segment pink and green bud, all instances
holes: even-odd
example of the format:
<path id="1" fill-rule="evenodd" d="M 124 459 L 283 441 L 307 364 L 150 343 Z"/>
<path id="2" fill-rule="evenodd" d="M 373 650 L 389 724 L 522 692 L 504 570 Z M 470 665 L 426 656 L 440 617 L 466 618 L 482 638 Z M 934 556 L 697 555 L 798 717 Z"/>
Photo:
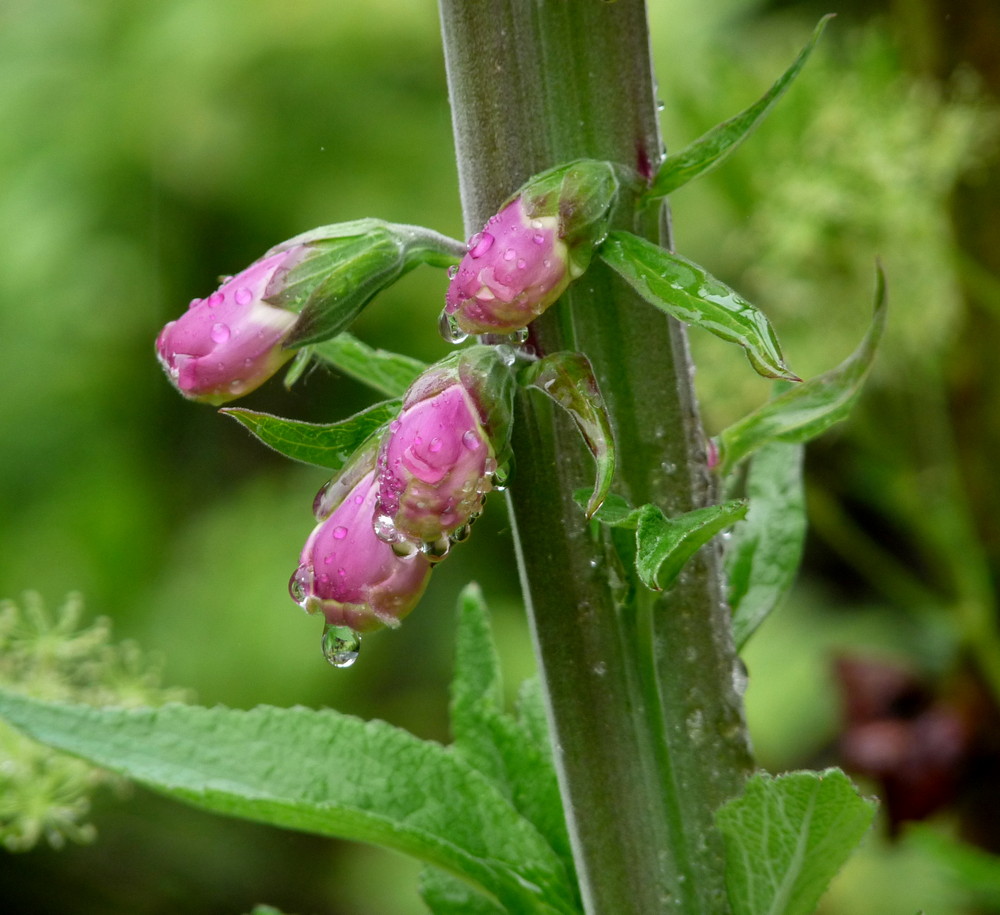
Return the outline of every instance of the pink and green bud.
<path id="1" fill-rule="evenodd" d="M 378 455 L 378 493 L 375 524 L 377 534 L 388 542 L 417 544 L 435 559 L 446 554 L 452 541 L 464 539 L 469 525 L 482 511 L 485 495 L 492 490 L 498 462 L 505 459 L 511 419 L 511 378 L 509 370 L 492 347 L 478 346 L 465 350 L 427 370 L 408 390 L 399 416 L 389 425 Z"/>
<path id="2" fill-rule="evenodd" d="M 293 249 L 265 257 L 222 284 L 220 288 L 205 299 L 195 299 L 180 318 L 167 324 L 156 339 L 157 355 L 170 380 L 185 398 L 221 405 L 251 392 L 272 376 L 294 353 L 282 346 L 298 317 L 294 313 L 268 304 L 266 300 L 280 285 L 289 268 L 300 259 L 302 248 Z"/>
<path id="3" fill-rule="evenodd" d="M 343 481 L 336 480 L 317 496 L 317 510 L 326 514 L 309 537 L 301 554 L 300 563 L 288 584 L 292 598 L 309 613 L 322 613 L 329 625 L 348 627 L 357 632 L 368 632 L 383 626 L 394 627 L 415 607 L 425 589 L 431 569 L 428 559 L 417 551 L 402 559 L 389 544 L 375 536 L 372 523 L 378 491 L 375 481 L 375 471 L 369 459 L 367 472 L 359 477 L 349 473 Z"/>
<path id="4" fill-rule="evenodd" d="M 467 253 L 453 274 L 446 295 L 445 318 L 466 334 L 506 334 L 521 329 L 545 311 L 589 265 L 595 247 L 605 236 L 610 212 L 619 186 L 613 167 L 607 162 L 580 160 L 539 174 L 520 189 L 484 227 L 469 240 Z"/>

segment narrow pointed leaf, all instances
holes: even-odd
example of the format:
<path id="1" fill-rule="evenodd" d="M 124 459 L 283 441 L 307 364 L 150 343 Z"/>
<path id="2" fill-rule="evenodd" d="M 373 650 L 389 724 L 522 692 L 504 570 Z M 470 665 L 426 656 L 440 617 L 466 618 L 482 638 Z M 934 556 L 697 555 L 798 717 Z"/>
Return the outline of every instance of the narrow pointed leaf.
<path id="1" fill-rule="evenodd" d="M 718 437 L 720 457 L 719 471 L 724 477 L 742 460 L 769 441 L 804 443 L 816 437 L 832 425 L 846 418 L 860 394 L 885 328 L 887 314 L 885 280 L 880 266 L 877 271 L 876 299 L 873 321 L 863 341 L 851 356 L 834 369 L 808 380 L 773 399 L 723 431 Z"/>
<path id="2" fill-rule="evenodd" d="M 811 915 L 833 876 L 837 873 L 871 825 L 877 805 L 861 796 L 841 770 L 829 769 L 823 772 L 796 772 L 776 777 L 761 773 L 750 778 L 742 795 L 726 803 L 716 814 L 716 822 L 723 836 L 726 856 L 726 886 L 734 915 Z"/>
<path id="3" fill-rule="evenodd" d="M 493 640 L 488 611 L 478 585 L 469 585 L 460 595 L 455 668 L 450 708 L 454 751 L 488 778 L 539 831 L 559 854 L 571 873 L 573 864 L 557 780 L 546 731 L 542 739 L 538 740 L 538 723 L 529 693 L 522 694 L 522 703 L 528 703 L 517 717 L 504 710 L 499 657 Z"/>
<path id="4" fill-rule="evenodd" d="M 700 138 L 664 160 L 646 196 L 650 199 L 662 197 L 699 176 L 712 170 L 728 158 L 761 123 L 801 71 L 812 52 L 832 15 L 826 15 L 817 25 L 810 40 L 785 72 L 757 102 L 728 120 L 715 126 Z"/>
<path id="5" fill-rule="evenodd" d="M 610 233 L 600 248 L 599 255 L 649 303 L 682 322 L 702 328 L 727 341 L 742 346 L 754 370 L 767 377 L 800 380 L 785 365 L 776 335 L 766 316 L 736 292 L 692 262 L 628 232 L 616 230 Z"/>
<path id="6" fill-rule="evenodd" d="M 416 377 L 427 368 L 426 364 L 414 358 L 371 347 L 349 334 L 343 333 L 331 339 L 310 347 L 309 351 L 313 357 L 329 365 L 338 371 L 390 397 L 401 397 Z"/>
<path id="7" fill-rule="evenodd" d="M 803 445 L 773 442 L 759 449 L 750 465 L 746 490 L 749 506 L 745 520 L 736 526 L 724 553 L 735 644 L 740 650 L 755 630 L 775 608 L 793 584 L 802 554 L 806 529 L 805 498 L 802 477 Z"/>
<path id="8" fill-rule="evenodd" d="M 570 415 L 584 439 L 596 462 L 596 482 L 586 509 L 588 518 L 593 516 L 608 495 L 614 473 L 616 457 L 615 444 L 609 415 L 590 362 L 583 354 L 570 352 L 552 353 L 528 367 L 521 380 L 527 386 L 541 391 Z"/>
<path id="9" fill-rule="evenodd" d="M 345 420 L 330 424 L 315 424 L 286 419 L 241 408 L 228 408 L 220 411 L 236 420 L 252 432 L 265 445 L 294 460 L 333 470 L 340 470 L 360 446 L 373 434 L 392 420 L 399 412 L 401 400 L 390 400 L 373 406 Z"/>
<path id="10" fill-rule="evenodd" d="M 564 866 L 547 843 L 486 778 L 443 747 L 380 721 L 367 722 L 329 710 L 258 708 L 249 711 L 174 705 L 153 709 L 108 709 L 43 702 L 0 690 L 0 716 L 36 739 L 133 779 L 149 787 L 208 810 L 278 826 L 372 843 L 407 853 L 466 880 L 511 911 L 547 913 L 577 911 Z"/>
<path id="11" fill-rule="evenodd" d="M 742 500 L 735 500 L 694 510 L 668 520 L 659 507 L 649 504 L 633 509 L 619 496 L 611 495 L 604 506 L 596 514 L 594 520 L 612 527 L 636 531 L 636 569 L 642 583 L 653 590 L 664 590 L 671 585 L 687 561 L 713 537 L 747 515 L 747 503 Z M 589 498 L 589 490 L 578 490 L 574 494 L 575 501 L 582 506 Z"/>

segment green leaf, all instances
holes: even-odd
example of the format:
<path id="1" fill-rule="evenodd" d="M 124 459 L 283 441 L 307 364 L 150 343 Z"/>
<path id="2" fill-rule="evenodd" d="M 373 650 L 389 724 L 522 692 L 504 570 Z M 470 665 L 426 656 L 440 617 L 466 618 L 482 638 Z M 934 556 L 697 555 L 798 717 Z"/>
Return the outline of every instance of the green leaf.
<path id="1" fill-rule="evenodd" d="M 559 789 L 546 728 L 539 733 L 537 691 L 522 688 L 520 714 L 516 717 L 503 709 L 503 688 L 499 659 L 492 636 L 488 611 L 478 586 L 472 583 L 462 592 L 459 602 L 455 673 L 451 691 L 451 718 L 454 751 L 488 778 L 540 832 L 560 855 L 570 872 L 573 864 Z"/>
<path id="2" fill-rule="evenodd" d="M 416 377 L 427 368 L 426 364 L 416 359 L 380 349 L 373 349 L 349 334 L 343 333 L 334 338 L 315 345 L 309 348 L 311 355 L 346 375 L 390 397 L 401 397 Z"/>
<path id="3" fill-rule="evenodd" d="M 599 251 L 600 256 L 636 290 L 646 301 L 682 322 L 703 328 L 724 340 L 742 345 L 753 368 L 761 375 L 795 381 L 799 380 L 785 365 L 776 335 L 765 315 L 733 290 L 692 262 L 628 232 L 616 230 L 610 232 Z"/>
<path id="4" fill-rule="evenodd" d="M 746 488 L 749 506 L 745 520 L 736 526 L 726 549 L 725 560 L 735 644 L 740 650 L 754 631 L 775 608 L 794 582 L 802 553 L 806 529 L 805 498 L 802 477 L 803 445 L 772 442 L 765 446 L 754 456 L 749 469 Z"/>
<path id="5" fill-rule="evenodd" d="M 743 500 L 735 500 L 694 510 L 668 520 L 659 507 L 649 504 L 631 510 L 623 498 L 611 495 L 603 508 L 596 513 L 594 520 L 612 527 L 636 531 L 636 569 L 642 583 L 652 590 L 664 590 L 670 586 L 688 560 L 714 536 L 744 517 L 747 511 L 747 503 Z M 576 490 L 573 498 L 580 504 L 589 497 L 589 490 Z"/>
<path id="6" fill-rule="evenodd" d="M 875 353 L 884 331 L 887 314 L 885 279 L 880 266 L 876 274 L 876 292 L 874 317 L 868 332 L 856 351 L 836 368 L 808 380 L 773 399 L 723 431 L 717 438 L 720 455 L 719 471 L 724 477 L 742 460 L 769 441 L 804 443 L 818 436 L 832 425 L 846 418 L 860 394 L 874 359 Z"/>
<path id="7" fill-rule="evenodd" d="M 466 883 L 448 873 L 436 868 L 427 867 L 423 869 L 420 875 L 419 892 L 429 910 L 436 915 L 507 915 L 508 911 L 489 898 L 476 891 Z"/>
<path id="8" fill-rule="evenodd" d="M 212 811 L 292 829 L 373 843 L 406 853 L 463 878 L 513 912 L 577 912 L 574 893 L 562 862 L 537 831 L 484 776 L 443 747 L 380 721 L 367 722 L 329 710 L 258 708 L 249 711 L 176 705 L 152 709 L 127 710 L 48 703 L 0 690 L 0 715 L 35 739 L 87 759 L 173 797 Z"/>
<path id="9" fill-rule="evenodd" d="M 974 894 L 984 907 L 1000 911 L 1000 856 L 988 852 L 981 848 L 969 844 L 953 836 L 947 835 L 928 825 L 911 825 L 906 834 L 906 845 L 915 846 L 945 869 L 963 891 Z"/>
<path id="10" fill-rule="evenodd" d="M 759 126 L 805 65 L 832 15 L 826 15 L 817 25 L 810 40 L 787 70 L 757 102 L 730 119 L 717 125 L 701 137 L 677 153 L 669 156 L 665 159 L 646 195 L 646 199 L 656 199 L 664 196 L 695 178 L 710 171 L 722 163 Z"/>
<path id="11" fill-rule="evenodd" d="M 829 769 L 822 772 L 796 772 L 774 777 L 762 772 L 751 777 L 742 795 L 726 803 L 716 814 L 716 823 L 723 836 L 726 858 L 726 886 L 734 915 L 811 915 L 824 891 L 871 825 L 877 804 L 862 797 L 841 770 Z"/>
<path id="12" fill-rule="evenodd" d="M 399 412 L 401 401 L 391 400 L 373 406 L 345 420 L 330 424 L 314 424 L 286 419 L 241 408 L 227 408 L 220 411 L 236 420 L 252 432 L 265 445 L 294 460 L 337 471 L 343 468 L 349 459 L 368 438 L 392 420 Z"/>
<path id="13" fill-rule="evenodd" d="M 608 495 L 615 469 L 616 453 L 610 418 L 590 362 L 583 354 L 571 352 L 552 353 L 527 367 L 521 379 L 525 386 L 539 390 L 568 413 L 583 437 L 596 462 L 596 479 L 589 503 L 585 509 L 588 518 L 592 517 Z"/>

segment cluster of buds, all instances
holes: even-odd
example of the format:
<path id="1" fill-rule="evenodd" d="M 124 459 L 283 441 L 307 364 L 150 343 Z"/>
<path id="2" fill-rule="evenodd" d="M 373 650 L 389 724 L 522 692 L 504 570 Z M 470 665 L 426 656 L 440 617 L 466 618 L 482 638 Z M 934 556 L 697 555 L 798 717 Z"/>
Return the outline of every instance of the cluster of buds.
<path id="1" fill-rule="evenodd" d="M 475 346 L 452 355 L 423 373 L 406 392 L 399 415 L 361 449 L 347 469 L 320 491 L 314 506 L 319 523 L 308 540 L 289 586 L 293 599 L 309 612 L 322 612 L 329 625 L 364 632 L 383 626 L 393 627 L 412 609 L 425 589 L 431 566 L 446 555 L 452 543 L 466 538 L 469 526 L 481 513 L 485 496 L 492 488 L 499 461 L 504 459 L 511 419 L 511 375 L 493 347 Z"/>
<path id="2" fill-rule="evenodd" d="M 610 163 L 591 160 L 579 160 L 542 173 L 520 189 L 469 241 L 468 250 L 458 267 L 452 270 L 443 317 L 443 327 L 454 329 L 453 339 L 464 334 L 509 334 L 527 326 L 561 296 L 572 281 L 586 270 L 595 249 L 606 234 L 610 212 L 618 191 L 618 180 Z"/>

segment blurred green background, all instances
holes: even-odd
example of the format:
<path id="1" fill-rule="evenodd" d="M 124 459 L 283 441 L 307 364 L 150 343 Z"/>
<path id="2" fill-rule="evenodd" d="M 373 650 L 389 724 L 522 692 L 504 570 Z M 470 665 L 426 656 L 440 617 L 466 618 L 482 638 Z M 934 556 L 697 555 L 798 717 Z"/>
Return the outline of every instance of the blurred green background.
<path id="1" fill-rule="evenodd" d="M 474 577 L 487 589 L 511 686 L 533 670 L 503 506 L 492 500 L 471 541 L 438 569 L 423 603 L 398 632 L 372 636 L 351 671 L 332 670 L 319 654 L 320 625 L 292 605 L 285 587 L 311 525 L 310 502 L 325 475 L 269 454 L 233 422 L 175 395 L 155 361 L 152 343 L 161 325 L 279 240 L 320 224 L 371 216 L 462 234 L 436 6 L 431 0 L 154 0 L 138 5 L 106 0 L 8 0 L 0 8 L 0 391 L 0 598 L 36 589 L 53 608 L 71 591 L 162 660 L 166 684 L 191 688 L 201 703 L 328 705 L 445 741 L 452 622 L 457 589 Z M 754 100 L 789 62 L 822 12 L 839 12 L 806 72 L 756 137 L 723 169 L 675 195 L 676 246 L 768 310 L 794 369 L 805 377 L 830 368 L 851 351 L 868 323 L 876 254 L 888 273 L 892 305 L 890 336 L 857 416 L 809 450 L 808 485 L 812 527 L 801 585 L 749 646 L 749 716 L 761 764 L 776 769 L 831 763 L 839 713 L 830 660 L 843 650 L 901 659 L 932 677 L 966 671 L 964 648 L 979 618 L 995 626 L 1000 500 L 994 469 L 1000 450 L 995 353 L 1000 342 L 999 13 L 988 0 L 820 4 L 739 0 L 649 0 L 665 137 L 674 149 Z M 96 844 L 0 855 L 0 905 L 7 911 L 95 913 L 239 913 L 263 901 L 294 913 L 422 912 L 414 890 L 417 866 L 387 853 L 214 818 L 135 789 L 126 799 L 108 791 L 95 798 Z M 976 898 L 917 842 L 887 843 L 882 829 L 837 880 L 823 912 L 975 912 Z M 378 299 L 353 329 L 366 342 L 430 360 L 448 351 L 435 332 L 444 274 L 422 268 Z M 713 433 L 767 397 L 769 388 L 721 343 L 694 337 L 705 423 Z M 315 371 L 290 394 L 276 381 L 244 400 L 248 407 L 314 421 L 342 418 L 372 401 L 370 393 L 346 379 Z"/>

